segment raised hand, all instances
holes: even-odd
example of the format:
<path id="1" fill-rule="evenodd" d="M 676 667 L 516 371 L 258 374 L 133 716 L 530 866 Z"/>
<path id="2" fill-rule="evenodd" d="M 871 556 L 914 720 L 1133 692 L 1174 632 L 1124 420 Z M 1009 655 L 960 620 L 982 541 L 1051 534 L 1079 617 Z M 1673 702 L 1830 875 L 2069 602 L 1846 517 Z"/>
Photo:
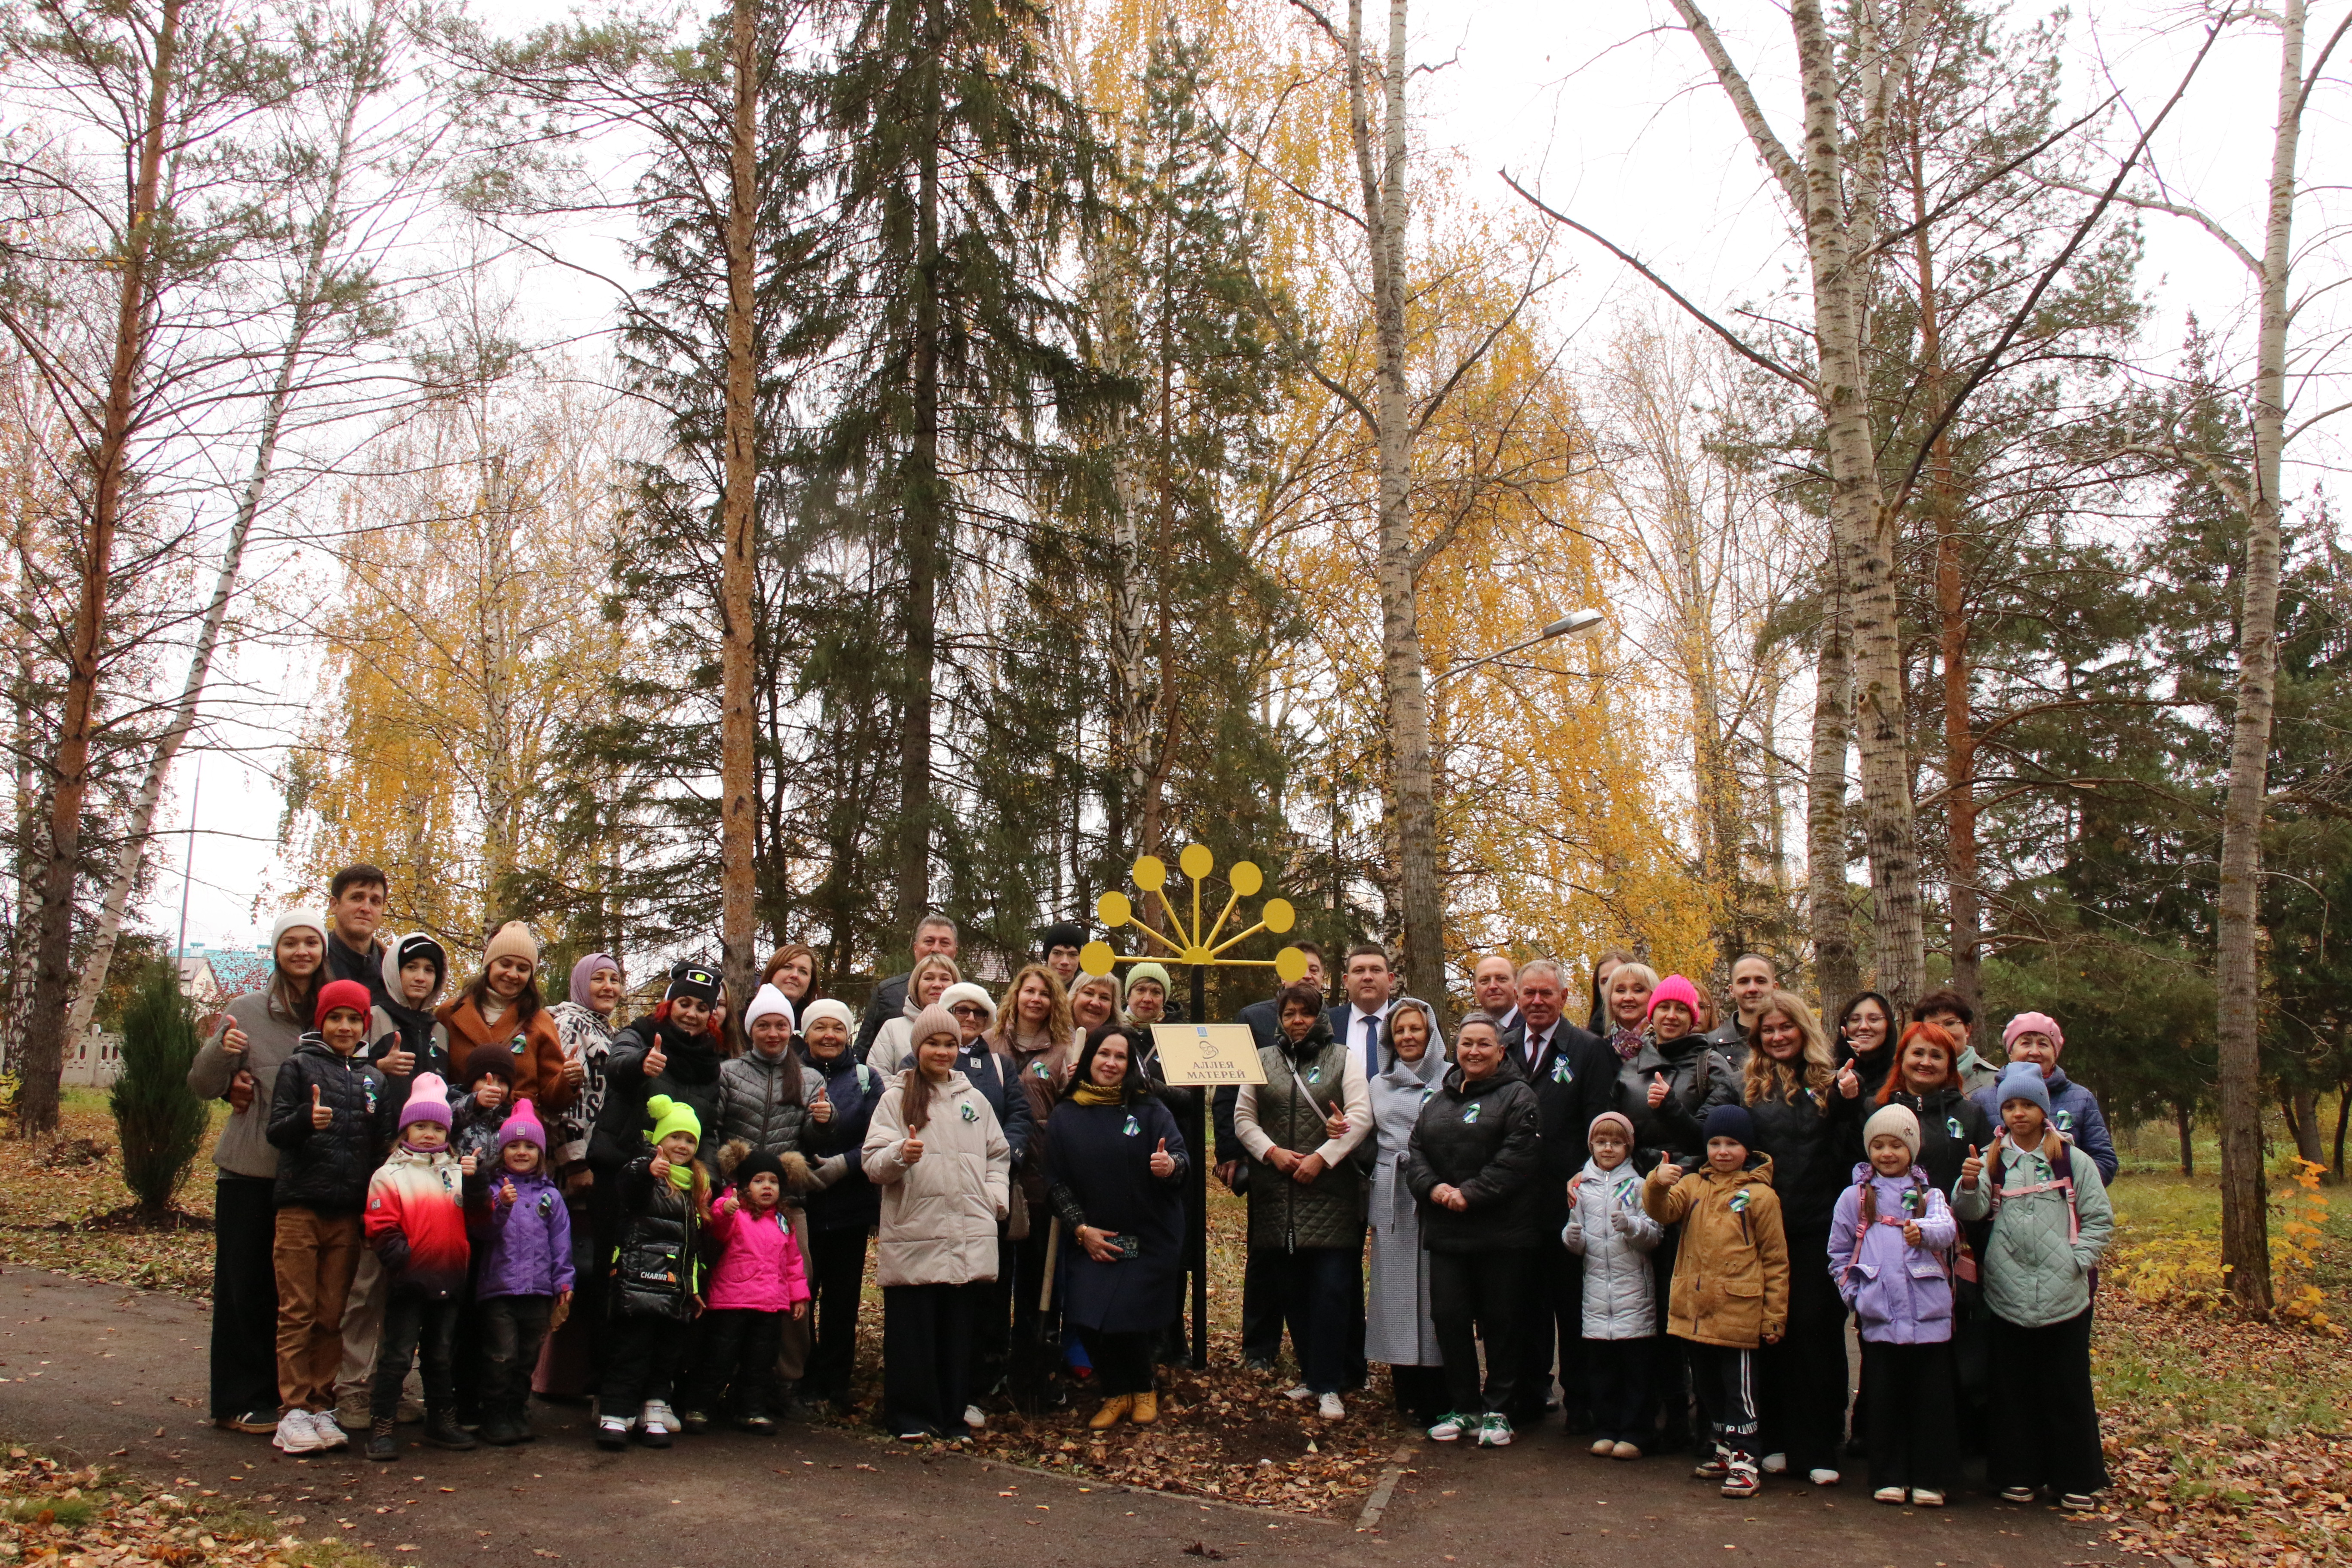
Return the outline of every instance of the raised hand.
<path id="1" fill-rule="evenodd" d="M 313 1101 L 310 1117 L 313 1130 L 326 1130 L 331 1125 L 333 1119 L 333 1110 L 322 1105 L 320 1086 L 313 1084 Z"/>
<path id="2" fill-rule="evenodd" d="M 1972 1191 L 1976 1188 L 1984 1167 L 1984 1162 L 1976 1146 L 1972 1143 L 1969 1146 L 1968 1154 L 1960 1169 L 1960 1186 Z"/>
<path id="3" fill-rule="evenodd" d="M 1155 1177 L 1165 1178 L 1173 1174 L 1176 1169 L 1175 1161 L 1166 1151 L 1166 1139 L 1159 1140 L 1155 1151 L 1150 1160 L 1150 1170 Z"/>
<path id="4" fill-rule="evenodd" d="M 1680 1181 L 1685 1173 L 1679 1165 L 1669 1160 L 1661 1163 L 1653 1173 L 1654 1177 L 1670 1187 Z"/>
<path id="5" fill-rule="evenodd" d="M 519 1203 L 519 1194 L 511 1179 L 509 1178 L 502 1182 L 499 1195 L 503 1202 L 509 1205 L 513 1205 Z"/>
<path id="6" fill-rule="evenodd" d="M 649 1175 L 656 1182 L 667 1179 L 672 1165 L 667 1158 L 657 1153 L 652 1159 L 648 1167 Z"/>
<path id="7" fill-rule="evenodd" d="M 222 1049 L 228 1054 L 240 1056 L 246 1053 L 249 1045 L 248 1037 L 237 1025 L 231 1021 L 225 1029 L 220 1039 Z"/>
<path id="8" fill-rule="evenodd" d="M 396 1043 L 393 1048 L 385 1053 L 376 1064 L 383 1072 L 391 1077 L 407 1077 L 415 1067 L 415 1054 Z"/>
<path id="9" fill-rule="evenodd" d="M 1650 1108 L 1654 1109 L 1662 1105 L 1667 1098 L 1669 1091 L 1667 1081 L 1662 1073 L 1654 1073 L 1653 1080 L 1647 1090 L 1646 1102 Z"/>
<path id="10" fill-rule="evenodd" d="M 495 1079 L 487 1079 L 476 1090 L 477 1104 L 485 1110 L 496 1109 L 504 1098 L 504 1085 Z"/>
<path id="11" fill-rule="evenodd" d="M 659 1076 L 666 1068 L 667 1057 L 656 1040 L 651 1047 L 643 1060 L 642 1070 L 644 1077 L 650 1079 Z"/>
<path id="12" fill-rule="evenodd" d="M 474 1153 L 467 1153 L 460 1157 L 458 1163 L 462 1176 L 470 1177 L 476 1174 L 478 1167 L 478 1159 Z"/>
<path id="13" fill-rule="evenodd" d="M 737 1193 L 731 1190 L 719 1201 L 718 1212 L 730 1215 L 740 1211 L 740 1198 Z"/>
<path id="14" fill-rule="evenodd" d="M 1907 1221 L 1903 1228 L 1903 1236 L 1907 1245 L 1915 1248 L 1923 1246 L 1923 1233 L 1917 1220 Z"/>
<path id="15" fill-rule="evenodd" d="M 584 1064 L 579 1057 L 573 1056 L 566 1058 L 561 1073 L 561 1082 L 567 1086 L 577 1087 L 584 1082 L 585 1076 Z"/>
<path id="16" fill-rule="evenodd" d="M 924 1152 L 924 1142 L 919 1137 L 910 1136 L 904 1140 L 901 1146 L 901 1159 L 903 1164 L 910 1166 L 919 1162 Z"/>
<path id="17" fill-rule="evenodd" d="M 1327 1139 L 1336 1140 L 1345 1136 L 1352 1125 L 1343 1112 L 1336 1109 L 1324 1119 Z"/>
<path id="18" fill-rule="evenodd" d="M 811 1101 L 809 1109 L 812 1118 L 821 1124 L 827 1123 L 833 1119 L 834 1109 L 824 1089 L 819 1087 Z"/>
<path id="19" fill-rule="evenodd" d="M 1843 1065 L 1834 1081 L 1841 1097 L 1850 1100 L 1857 1098 L 1861 1090 L 1861 1083 L 1851 1060 Z"/>

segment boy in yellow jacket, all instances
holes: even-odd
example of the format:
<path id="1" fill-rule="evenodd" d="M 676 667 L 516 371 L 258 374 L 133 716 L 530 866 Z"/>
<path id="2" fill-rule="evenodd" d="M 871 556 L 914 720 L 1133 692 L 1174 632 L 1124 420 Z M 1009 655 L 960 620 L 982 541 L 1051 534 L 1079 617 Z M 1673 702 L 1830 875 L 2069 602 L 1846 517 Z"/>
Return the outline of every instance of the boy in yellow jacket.
<path id="1" fill-rule="evenodd" d="M 1750 1153 L 1754 1126 L 1745 1108 L 1720 1104 L 1704 1121 L 1708 1164 L 1687 1173 L 1668 1160 L 1653 1170 L 1642 1189 L 1643 1209 L 1662 1224 L 1681 1226 L 1669 1301 L 1668 1333 L 1685 1342 L 1695 1391 L 1716 1441 L 1712 1455 L 1694 1471 L 1701 1479 L 1721 1479 L 1724 1497 L 1752 1497 L 1761 1484 L 1753 1448 L 1759 1423 L 1754 1394 L 1753 1352 L 1759 1343 L 1778 1343 L 1785 1329 L 1789 1299 L 1789 1262 L 1779 1200 L 1772 1188 L 1770 1158 Z"/>

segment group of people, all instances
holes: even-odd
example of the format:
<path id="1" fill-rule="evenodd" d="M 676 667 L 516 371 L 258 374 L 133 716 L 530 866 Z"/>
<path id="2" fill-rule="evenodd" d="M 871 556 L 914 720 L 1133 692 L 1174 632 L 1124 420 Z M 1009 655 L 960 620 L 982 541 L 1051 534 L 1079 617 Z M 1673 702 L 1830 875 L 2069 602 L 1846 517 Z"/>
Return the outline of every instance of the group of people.
<path id="1" fill-rule="evenodd" d="M 1570 1024 L 1561 967 L 1487 957 L 1449 1044 L 1435 1006 L 1402 994 L 1382 948 L 1350 948 L 1328 1005 L 1324 954 L 1307 942 L 1307 976 L 1246 1009 L 1263 1081 L 1204 1091 L 1168 1081 L 1150 1027 L 1173 1013 L 1164 968 L 1081 973 L 1082 928 L 1057 925 L 997 994 L 964 977 L 952 921 L 920 921 L 909 971 L 877 984 L 862 1015 L 818 993 L 815 952 L 786 944 L 737 1014 L 714 968 L 677 963 L 651 1011 L 622 1024 L 623 968 L 602 952 L 580 958 L 551 1006 L 529 928 L 500 927 L 453 996 L 449 955 L 431 935 L 385 933 L 383 873 L 355 865 L 332 879 L 327 911 L 278 919 L 267 985 L 226 1005 L 189 1079 L 231 1109 L 218 1147 L 212 1415 L 298 1454 L 363 1443 L 371 1458 L 395 1458 L 403 1418 L 441 1448 L 530 1440 L 530 1397 L 593 1396 L 599 1444 L 659 1447 L 721 1421 L 765 1433 L 821 1402 L 860 1415 L 852 1373 L 869 1240 L 883 1305 L 880 1425 L 901 1439 L 964 1439 L 993 1394 L 1053 1406 L 1087 1389 L 1096 1430 L 1160 1418 L 1156 1367 L 1181 1356 L 1191 1162 L 1202 1156 L 1249 1207 L 1241 1338 L 1248 1366 L 1273 1375 L 1286 1335 L 1297 1375 L 1286 1393 L 1337 1421 L 1375 1363 L 1389 1367 L 1397 1408 L 1435 1440 L 1503 1446 L 1557 1409 L 1597 1455 L 1621 1459 L 1695 1445 L 1701 1474 L 1742 1498 L 1777 1470 L 1834 1485 L 1851 1425 L 1880 1500 L 1939 1505 L 1972 1448 L 2004 1497 L 2083 1507 L 2105 1482 L 2089 1375 L 2091 1300 L 2116 1156 L 2095 1099 L 2058 1067 L 2063 1032 L 2042 1014 L 2011 1019 L 1999 1069 L 1972 1048 L 1973 1011 L 1948 991 L 1920 999 L 1904 1027 L 1885 996 L 1864 992 L 1838 1013 L 1833 1039 L 1759 955 L 1738 960 L 1722 1022 L 1696 985 L 1612 952 L 1591 971 L 1589 1027 Z M 1847 1318 L 1863 1342 L 1859 1402 L 1849 1400 Z"/>

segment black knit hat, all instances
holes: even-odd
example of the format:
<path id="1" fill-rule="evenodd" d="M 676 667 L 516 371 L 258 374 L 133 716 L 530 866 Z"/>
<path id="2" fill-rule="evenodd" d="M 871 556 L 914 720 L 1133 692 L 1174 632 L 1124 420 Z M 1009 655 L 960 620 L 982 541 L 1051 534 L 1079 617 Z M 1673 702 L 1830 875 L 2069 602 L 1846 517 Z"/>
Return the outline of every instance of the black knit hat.
<path id="1" fill-rule="evenodd" d="M 682 963 L 673 967 L 669 984 L 665 994 L 665 1001 L 685 996 L 696 998 L 708 1005 L 714 1004 L 720 994 L 720 982 L 715 971 L 695 963 Z"/>
<path id="2" fill-rule="evenodd" d="M 401 968 L 418 958 L 427 958 L 435 966 L 436 981 L 446 978 L 447 962 L 446 952 L 435 939 L 424 932 L 415 932 L 402 938 L 398 944 L 394 968 Z"/>
<path id="3" fill-rule="evenodd" d="M 516 1079 L 513 1054 L 506 1045 L 491 1043 L 476 1047 L 464 1058 L 464 1086 L 470 1088 L 478 1084 L 484 1076 L 494 1077 L 510 1088 Z"/>
<path id="4" fill-rule="evenodd" d="M 788 1186 L 782 1164 L 776 1154 L 763 1149 L 755 1149 L 744 1155 L 730 1173 L 733 1185 L 739 1192 L 745 1188 L 751 1178 L 762 1173 L 774 1176 L 782 1188 Z"/>
<path id="5" fill-rule="evenodd" d="M 1040 934 L 1040 952 L 1049 955 L 1055 948 L 1066 947 L 1073 949 L 1082 948 L 1087 942 L 1086 929 L 1076 922 L 1062 921 L 1046 927 Z"/>

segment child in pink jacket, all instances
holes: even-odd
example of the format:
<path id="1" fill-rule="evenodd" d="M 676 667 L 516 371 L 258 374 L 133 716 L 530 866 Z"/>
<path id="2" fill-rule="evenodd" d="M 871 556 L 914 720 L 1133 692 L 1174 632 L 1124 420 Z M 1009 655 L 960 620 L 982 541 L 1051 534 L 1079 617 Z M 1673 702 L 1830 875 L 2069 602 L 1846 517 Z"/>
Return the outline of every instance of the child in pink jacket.
<path id="1" fill-rule="evenodd" d="M 698 1327 L 700 1349 L 693 1398 L 680 1417 L 688 1431 L 701 1429 L 730 1388 L 735 1417 L 744 1431 L 772 1435 L 783 1394 L 779 1371 L 784 1316 L 805 1319 L 811 1300 L 802 1253 L 782 1203 L 789 1165 L 797 1183 L 805 1183 L 805 1168 L 799 1154 L 753 1151 L 733 1169 L 733 1187 L 715 1204 L 706 1235 L 724 1249 L 710 1279 L 706 1310 Z"/>

